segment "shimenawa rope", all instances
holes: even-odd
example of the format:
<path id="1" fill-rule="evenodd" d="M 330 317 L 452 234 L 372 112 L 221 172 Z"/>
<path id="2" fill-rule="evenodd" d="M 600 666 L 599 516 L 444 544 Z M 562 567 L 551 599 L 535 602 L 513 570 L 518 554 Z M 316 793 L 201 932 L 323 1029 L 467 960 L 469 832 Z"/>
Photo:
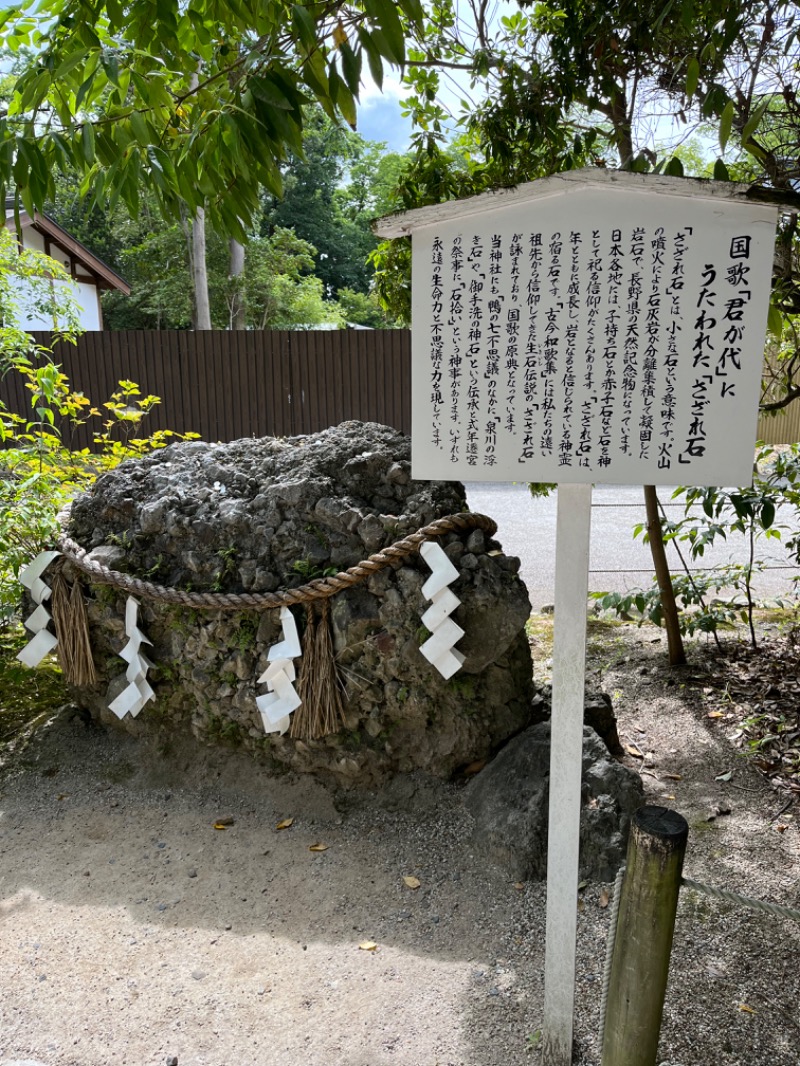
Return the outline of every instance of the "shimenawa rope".
<path id="1" fill-rule="evenodd" d="M 58 546 L 65 558 L 89 578 L 92 583 L 111 585 L 141 598 L 197 609 L 232 611 L 270 609 L 324 599 L 366 580 L 372 575 L 413 554 L 424 541 L 434 539 L 448 533 L 479 529 L 493 536 L 497 528 L 493 520 L 481 514 L 459 513 L 438 519 L 344 571 L 329 577 L 315 579 L 295 589 L 266 593 L 226 593 L 190 592 L 162 586 L 116 571 L 88 558 L 86 550 L 66 536 L 59 537 Z"/>

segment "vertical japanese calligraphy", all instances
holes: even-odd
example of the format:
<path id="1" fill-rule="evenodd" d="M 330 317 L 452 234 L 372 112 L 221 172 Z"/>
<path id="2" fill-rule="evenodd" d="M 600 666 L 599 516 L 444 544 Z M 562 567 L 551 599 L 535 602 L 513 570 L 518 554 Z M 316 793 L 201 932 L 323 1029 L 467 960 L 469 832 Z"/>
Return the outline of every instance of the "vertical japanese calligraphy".
<path id="1" fill-rule="evenodd" d="M 421 475 L 496 480 L 536 480 L 706 484 L 743 463 L 752 445 L 729 441 L 731 427 L 755 426 L 756 396 L 769 286 L 774 210 L 760 206 L 706 202 L 658 195 L 622 205 L 616 194 L 594 190 L 511 211 L 448 221 L 414 235 L 415 272 L 421 259 L 429 279 L 429 292 L 414 297 L 415 411 L 414 456 L 424 456 Z"/>

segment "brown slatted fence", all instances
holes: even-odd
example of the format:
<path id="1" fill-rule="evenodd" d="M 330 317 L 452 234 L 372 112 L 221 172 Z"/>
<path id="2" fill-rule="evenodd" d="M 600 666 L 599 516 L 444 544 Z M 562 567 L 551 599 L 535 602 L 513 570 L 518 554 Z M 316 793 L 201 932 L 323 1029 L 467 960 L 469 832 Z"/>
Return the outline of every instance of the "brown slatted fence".
<path id="1" fill-rule="evenodd" d="M 285 436 L 314 432 L 349 419 L 381 422 L 410 433 L 410 333 L 404 330 L 354 331 L 280 331 L 248 332 L 129 331 L 85 333 L 75 345 L 57 344 L 53 354 L 75 389 L 84 392 L 97 407 L 111 397 L 121 379 L 137 382 L 143 394 L 162 397 L 142 428 L 146 434 L 158 429 L 198 432 L 202 439 L 226 441 L 249 436 Z M 26 416 L 30 409 L 29 396 L 15 373 L 0 379 L 0 400 L 11 410 Z M 87 431 L 79 429 L 72 440 L 75 447 L 91 445 Z M 46 345 L 51 341 L 48 334 L 36 333 L 36 342 Z"/>
<path id="2" fill-rule="evenodd" d="M 148 416 L 144 432 L 162 429 L 198 432 L 203 439 L 226 441 L 249 436 L 285 436 L 314 432 L 349 419 L 382 422 L 409 434 L 411 422 L 410 375 L 410 333 L 404 330 L 298 331 L 229 332 L 149 331 L 90 332 L 80 336 L 77 345 L 56 345 L 55 355 L 73 385 L 98 405 L 110 397 L 121 379 L 136 381 L 144 394 L 156 394 L 163 400 Z M 800 405 L 797 401 L 776 417 L 759 418 L 758 437 L 773 445 L 800 441 Z M 0 380 L 0 400 L 11 410 L 24 415 L 30 411 L 29 395 L 18 376 L 10 373 Z M 80 430 L 72 437 L 75 448 L 90 445 L 89 434 Z M 49 345 L 49 333 L 36 333 L 36 342 Z"/>

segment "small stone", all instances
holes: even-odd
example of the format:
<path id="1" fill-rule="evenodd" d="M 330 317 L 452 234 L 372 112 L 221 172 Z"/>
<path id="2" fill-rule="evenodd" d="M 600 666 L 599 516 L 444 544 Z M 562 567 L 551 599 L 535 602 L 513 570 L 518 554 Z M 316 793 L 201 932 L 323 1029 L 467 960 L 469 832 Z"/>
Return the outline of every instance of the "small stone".
<path id="1" fill-rule="evenodd" d="M 156 908 L 159 912 L 163 912 L 167 910 L 167 905 L 163 903 L 159 903 Z"/>
<path id="2" fill-rule="evenodd" d="M 194 970 L 191 975 L 194 980 L 200 981 L 206 977 L 206 973 L 202 971 L 198 970 Z"/>
<path id="3" fill-rule="evenodd" d="M 168 1056 L 166 1060 L 165 1066 L 178 1066 L 178 1056 Z"/>
<path id="4" fill-rule="evenodd" d="M 196 878 L 197 876 L 197 870 L 195 869 L 191 869 L 187 872 L 187 876 L 190 878 Z"/>

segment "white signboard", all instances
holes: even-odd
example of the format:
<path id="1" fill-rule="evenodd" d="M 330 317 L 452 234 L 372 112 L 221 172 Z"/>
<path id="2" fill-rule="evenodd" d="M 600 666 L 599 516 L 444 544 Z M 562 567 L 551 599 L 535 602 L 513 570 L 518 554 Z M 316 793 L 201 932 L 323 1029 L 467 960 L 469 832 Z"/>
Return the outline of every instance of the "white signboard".
<path id="1" fill-rule="evenodd" d="M 646 484 L 745 484 L 750 483 L 777 211 L 774 206 L 587 187 L 415 227 L 413 235 L 413 332 L 412 464 L 414 477 L 430 479 Z"/>

